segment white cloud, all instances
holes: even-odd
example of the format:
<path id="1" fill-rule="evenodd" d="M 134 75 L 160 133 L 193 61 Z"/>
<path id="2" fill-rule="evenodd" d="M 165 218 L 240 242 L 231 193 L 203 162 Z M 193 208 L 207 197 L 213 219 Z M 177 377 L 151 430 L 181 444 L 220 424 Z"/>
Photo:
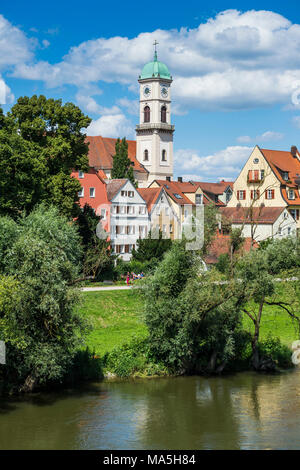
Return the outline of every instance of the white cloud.
<path id="1" fill-rule="evenodd" d="M 46 39 L 45 38 L 42 42 L 42 44 L 44 48 L 48 48 L 50 46 L 50 42 Z"/>
<path id="2" fill-rule="evenodd" d="M 117 104 L 126 109 L 128 113 L 137 116 L 139 113 L 139 104 L 137 100 L 129 100 L 129 99 L 125 97 L 126 98 L 122 98 L 117 101 Z"/>
<path id="3" fill-rule="evenodd" d="M 108 115 L 103 115 L 99 118 L 92 121 L 90 125 L 87 129 L 87 134 L 92 136 L 101 135 L 107 137 L 117 138 L 118 137 L 133 137 L 134 131 L 133 127 L 130 121 L 122 114 L 106 114 Z"/>
<path id="4" fill-rule="evenodd" d="M 246 136 L 241 136 L 237 138 L 237 141 L 240 143 L 250 143 L 252 140 L 250 136 L 244 135 Z"/>
<path id="5" fill-rule="evenodd" d="M 284 136 L 284 134 L 277 132 L 271 131 L 267 131 L 262 134 L 252 138 L 249 136 L 241 136 L 236 139 L 240 143 L 261 142 L 265 142 L 276 141 L 281 140 Z"/>
<path id="6" fill-rule="evenodd" d="M 151 59 L 153 52 L 152 44 L 155 37 L 159 42 L 159 58 L 167 63 L 174 78 L 173 95 L 178 106 L 206 109 L 237 109 L 271 105 L 275 103 L 292 104 L 292 94 L 295 89 L 295 85 L 300 79 L 300 25 L 292 23 L 283 16 L 271 11 L 248 11 L 243 13 L 236 10 L 228 10 L 218 14 L 193 29 L 182 28 L 178 30 L 157 30 L 153 32 L 143 32 L 131 39 L 117 36 L 86 41 L 71 49 L 61 62 L 52 65 L 46 62 L 24 63 L 17 65 L 15 76 L 31 79 L 40 79 L 45 81 L 48 86 L 53 87 L 65 84 L 73 84 L 80 86 L 101 81 L 122 83 L 130 87 L 135 83 L 144 63 Z"/>
<path id="7" fill-rule="evenodd" d="M 6 104 L 12 103 L 13 102 L 15 97 L 14 96 L 11 90 L 5 82 L 1 77 L 1 74 L 0 77 L 0 106 Z"/>
<path id="8" fill-rule="evenodd" d="M 11 67 L 21 64 L 33 58 L 31 49 L 32 47 L 32 43 L 20 29 L 14 26 L 1 15 L 0 16 L 0 52 L 1 50 L 0 59 L 0 70 L 7 70 Z"/>
<path id="9" fill-rule="evenodd" d="M 218 151 L 211 155 L 201 156 L 197 151 L 189 149 L 181 149 L 175 152 L 174 158 L 176 173 L 181 175 L 186 179 L 196 179 L 196 178 L 191 171 L 192 169 L 196 175 L 201 175 L 201 180 L 216 181 L 219 179 L 234 180 L 238 175 L 249 156 L 252 150 L 252 147 L 240 146 L 230 146 L 225 149 Z"/>
<path id="10" fill-rule="evenodd" d="M 110 108 L 105 107 L 99 104 L 93 97 L 93 96 L 102 94 L 102 91 L 98 89 L 93 89 L 91 90 L 82 88 L 75 96 L 75 99 L 77 103 L 82 109 L 91 114 L 112 115 L 120 114 L 122 112 L 118 106 L 114 106 Z"/>

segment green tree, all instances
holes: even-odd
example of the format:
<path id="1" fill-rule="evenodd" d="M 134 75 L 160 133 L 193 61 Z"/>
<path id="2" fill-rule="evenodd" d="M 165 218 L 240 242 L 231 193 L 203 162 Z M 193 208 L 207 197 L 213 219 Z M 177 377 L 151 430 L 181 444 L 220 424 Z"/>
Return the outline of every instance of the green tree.
<path id="1" fill-rule="evenodd" d="M 162 231 L 159 231 L 158 236 L 154 238 L 151 230 L 148 234 L 147 238 L 143 239 L 137 239 L 137 249 L 132 249 L 132 259 L 143 262 L 150 261 L 155 258 L 155 260 L 161 260 L 166 252 L 171 248 L 172 244 L 171 239 L 163 238 L 163 234 Z"/>
<path id="2" fill-rule="evenodd" d="M 145 301 L 144 316 L 149 332 L 149 340 L 151 353 L 157 361 L 161 362 L 174 371 L 189 372 L 217 371 L 222 372 L 229 358 L 233 356 L 235 351 L 235 335 L 240 322 L 239 294 L 233 283 L 225 284 L 216 283 L 213 271 L 199 276 L 200 265 L 198 257 L 191 251 L 186 251 L 184 241 L 180 243 L 175 242 L 158 267 L 153 276 L 146 280 L 142 291 Z"/>
<path id="3" fill-rule="evenodd" d="M 27 217 L 23 217 L 18 223 L 10 226 L 11 233 L 15 227 L 12 241 L 2 260 L 0 278 L 0 335 L 7 345 L 7 365 L 4 370 L 5 380 L 19 390 L 30 391 L 39 386 L 54 382 L 61 381 L 72 365 L 76 351 L 86 330 L 86 325 L 75 309 L 79 301 L 79 294 L 72 284 L 79 274 L 81 255 L 80 238 L 74 224 L 70 224 L 65 217 L 60 216 L 56 208 L 41 206 L 36 209 Z M 0 218 L 0 233 L 8 224 L 8 218 Z"/>
<path id="4" fill-rule="evenodd" d="M 83 279 L 81 276 L 80 280 L 90 277 L 94 279 L 98 278 L 102 271 L 113 267 L 114 261 L 114 257 L 111 253 L 109 240 L 107 242 L 107 235 L 101 227 L 101 217 L 96 215 L 93 209 L 87 204 L 85 204 L 76 221 L 82 241 L 83 251 Z M 99 229 L 103 234 L 99 239 Z"/>
<path id="5" fill-rule="evenodd" d="M 130 180 L 135 186 L 136 184 L 134 179 L 134 175 L 132 163 L 128 156 L 128 144 L 125 137 L 121 140 L 118 138 L 115 145 L 115 154 L 113 158 L 112 178 L 126 178 Z"/>
<path id="6" fill-rule="evenodd" d="M 0 115 L 0 168 L 2 175 L 0 183 L 0 213 L 10 215 L 14 217 L 19 216 L 24 209 L 28 214 L 36 204 L 43 202 L 56 205 L 62 214 L 72 217 L 77 213 L 78 192 L 81 186 L 75 178 L 71 178 L 72 169 L 88 170 L 88 146 L 85 142 L 85 136 L 82 130 L 90 124 L 90 118 L 84 115 L 78 107 L 71 103 L 62 104 L 62 100 L 47 99 L 43 96 L 35 96 L 30 97 L 21 97 L 6 116 Z"/>
<path id="7" fill-rule="evenodd" d="M 214 237 L 216 236 L 216 232 L 218 227 L 218 211 L 215 205 L 214 204 L 210 204 L 206 206 L 204 206 L 204 242 L 202 250 L 202 254 L 207 254 L 208 250 L 209 252 L 209 247 L 213 241 Z"/>
<path id="8" fill-rule="evenodd" d="M 276 279 L 279 275 L 285 276 L 283 270 L 287 270 L 293 268 L 298 268 L 298 276 L 300 263 L 299 250 L 299 240 L 288 238 L 287 239 L 275 240 L 262 250 L 253 250 L 238 261 L 236 275 L 241 284 L 240 289 L 244 293 L 243 308 L 243 312 L 251 319 L 254 328 L 252 338 L 252 364 L 254 369 L 258 370 L 262 367 L 259 346 L 260 329 L 263 317 L 263 311 L 265 305 L 280 307 L 289 317 L 295 321 L 300 333 L 299 296 L 297 300 L 297 288 L 291 283 L 287 283 L 290 286 L 288 298 L 283 298 Z"/>

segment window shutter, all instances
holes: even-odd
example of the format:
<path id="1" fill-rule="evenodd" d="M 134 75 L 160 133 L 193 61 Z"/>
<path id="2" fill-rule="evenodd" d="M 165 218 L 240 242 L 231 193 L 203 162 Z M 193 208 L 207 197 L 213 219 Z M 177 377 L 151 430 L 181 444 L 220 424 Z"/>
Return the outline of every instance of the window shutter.
<path id="1" fill-rule="evenodd" d="M 240 191 L 237 191 L 237 199 L 240 200 Z"/>
<path id="2" fill-rule="evenodd" d="M 265 199 L 268 199 L 268 190 L 266 190 L 265 193 Z"/>
<path id="3" fill-rule="evenodd" d="M 276 190 L 272 189 L 272 199 L 276 198 L 275 197 L 275 191 Z"/>
<path id="4" fill-rule="evenodd" d="M 253 199 L 253 190 L 251 190 L 251 199 Z"/>

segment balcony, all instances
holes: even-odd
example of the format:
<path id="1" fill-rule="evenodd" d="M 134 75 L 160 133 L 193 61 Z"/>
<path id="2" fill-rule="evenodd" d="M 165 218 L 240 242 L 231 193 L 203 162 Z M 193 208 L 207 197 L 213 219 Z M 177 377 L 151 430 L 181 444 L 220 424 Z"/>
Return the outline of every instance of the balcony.
<path id="1" fill-rule="evenodd" d="M 136 132 L 150 129 L 152 129 L 162 130 L 174 132 L 175 128 L 175 126 L 167 123 L 157 122 L 159 123 L 143 123 L 136 126 Z"/>
<path id="2" fill-rule="evenodd" d="M 262 170 L 250 170 L 248 171 L 247 182 L 250 183 L 257 183 L 257 184 L 262 182 L 264 178 L 264 171 Z"/>

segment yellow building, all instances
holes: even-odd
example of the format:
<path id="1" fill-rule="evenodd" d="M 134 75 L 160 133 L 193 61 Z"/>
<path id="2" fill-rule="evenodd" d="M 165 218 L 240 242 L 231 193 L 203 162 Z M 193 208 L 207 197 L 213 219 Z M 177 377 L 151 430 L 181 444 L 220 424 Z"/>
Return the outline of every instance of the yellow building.
<path id="1" fill-rule="evenodd" d="M 298 232 L 300 228 L 300 155 L 296 147 L 292 147 L 290 151 L 282 151 L 263 149 L 256 146 L 250 156 L 234 184 L 234 189 L 232 197 L 228 204 L 228 207 L 285 207 L 296 221 Z"/>

